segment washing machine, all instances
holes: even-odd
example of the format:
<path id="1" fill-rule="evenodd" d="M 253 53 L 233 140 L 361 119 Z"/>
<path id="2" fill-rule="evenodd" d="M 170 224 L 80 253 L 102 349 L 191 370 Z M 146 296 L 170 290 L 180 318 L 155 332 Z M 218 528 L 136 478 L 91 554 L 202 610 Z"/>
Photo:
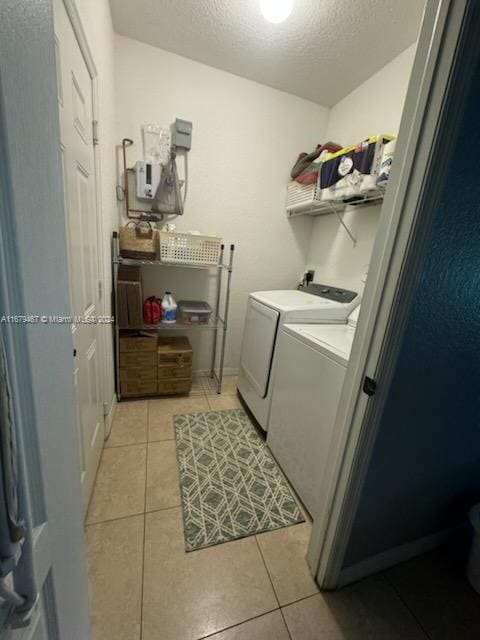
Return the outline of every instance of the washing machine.
<path id="1" fill-rule="evenodd" d="M 360 302 L 360 296 L 355 292 L 327 285 L 311 284 L 305 291 L 291 290 L 266 291 L 250 293 L 248 301 L 241 355 L 238 391 L 243 401 L 263 430 L 267 431 L 269 422 L 272 394 L 272 383 L 276 365 L 276 350 L 279 333 L 285 324 L 327 323 L 345 325 L 351 312 Z"/>
<path id="2" fill-rule="evenodd" d="M 300 325 L 286 324 L 280 332 L 275 377 L 273 387 L 271 412 L 267 437 L 267 444 L 288 479 L 313 518 L 319 510 L 320 502 L 325 496 L 329 482 L 325 475 L 337 410 L 356 327 L 359 306 L 348 319 L 347 325 Z"/>

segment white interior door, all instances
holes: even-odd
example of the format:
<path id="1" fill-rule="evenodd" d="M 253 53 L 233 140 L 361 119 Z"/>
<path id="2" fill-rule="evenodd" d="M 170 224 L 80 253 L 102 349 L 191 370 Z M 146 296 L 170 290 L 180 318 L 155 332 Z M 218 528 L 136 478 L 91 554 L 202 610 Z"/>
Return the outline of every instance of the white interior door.
<path id="1" fill-rule="evenodd" d="M 103 412 L 100 387 L 100 354 L 98 325 L 89 321 L 99 315 L 98 300 L 98 248 L 95 191 L 95 173 L 92 128 L 93 117 L 92 82 L 62 0 L 55 0 L 54 4 L 58 93 L 60 120 L 61 141 L 68 237 L 69 269 L 72 314 L 74 318 L 72 325 L 72 335 L 74 348 L 73 371 L 77 402 L 77 424 L 81 462 L 81 481 L 85 511 L 90 496 L 103 444 Z"/>
<path id="2" fill-rule="evenodd" d="M 260 398 L 264 398 L 267 392 L 279 315 L 278 311 L 272 309 L 254 300 L 249 299 L 245 323 L 241 359 L 242 370 Z"/>

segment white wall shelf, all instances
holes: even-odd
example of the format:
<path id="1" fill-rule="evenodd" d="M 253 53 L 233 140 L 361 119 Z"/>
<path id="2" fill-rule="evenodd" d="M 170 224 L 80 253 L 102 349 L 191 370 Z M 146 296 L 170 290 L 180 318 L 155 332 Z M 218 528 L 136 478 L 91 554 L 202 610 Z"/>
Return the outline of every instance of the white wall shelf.
<path id="1" fill-rule="evenodd" d="M 336 215 L 339 221 L 352 241 L 353 245 L 356 246 L 357 240 L 344 221 L 341 215 L 348 207 L 352 210 L 356 208 L 381 204 L 384 197 L 384 189 L 379 189 L 370 191 L 360 197 L 350 199 L 335 201 L 323 201 L 317 198 L 318 189 L 314 188 L 312 194 L 307 202 L 297 202 L 293 208 L 287 208 L 287 216 L 289 219 L 307 215 L 311 217 L 315 217 L 332 214 Z"/>
<path id="2" fill-rule="evenodd" d="M 384 189 L 379 189 L 367 193 L 359 199 L 342 201 L 322 201 L 313 197 L 309 200 L 303 203 L 299 203 L 290 208 L 287 208 L 287 218 L 293 218 L 306 215 L 315 217 L 325 215 L 342 213 L 347 207 L 356 208 L 381 204 L 384 197 Z"/>

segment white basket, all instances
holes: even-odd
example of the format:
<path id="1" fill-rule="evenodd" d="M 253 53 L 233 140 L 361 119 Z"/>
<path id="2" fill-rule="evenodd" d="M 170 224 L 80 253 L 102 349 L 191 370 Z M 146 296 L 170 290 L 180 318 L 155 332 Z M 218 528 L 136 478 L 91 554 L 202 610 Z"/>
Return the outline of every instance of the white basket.
<path id="1" fill-rule="evenodd" d="M 180 233 L 173 233 L 160 231 L 160 261 L 167 263 L 179 263 L 197 265 L 218 265 L 220 257 L 222 238 L 215 236 L 209 236 Z"/>
<path id="2" fill-rule="evenodd" d="M 288 213 L 295 213 L 304 211 L 319 203 L 321 199 L 321 195 L 316 183 L 307 185 L 300 184 L 297 182 L 290 182 L 287 187 L 287 193 L 286 208 Z"/>

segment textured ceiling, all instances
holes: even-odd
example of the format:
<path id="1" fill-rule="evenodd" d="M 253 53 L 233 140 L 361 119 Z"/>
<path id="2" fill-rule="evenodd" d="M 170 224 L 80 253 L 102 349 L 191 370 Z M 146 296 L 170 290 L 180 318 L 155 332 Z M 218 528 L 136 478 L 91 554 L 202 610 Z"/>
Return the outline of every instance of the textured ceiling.
<path id="1" fill-rule="evenodd" d="M 284 23 L 275 25 L 266 21 L 261 13 L 259 0 L 110 0 L 115 30 L 123 35 L 317 102 L 329 107 L 337 102 L 416 40 L 424 5 L 423 0 L 296 0 L 291 15 Z"/>

